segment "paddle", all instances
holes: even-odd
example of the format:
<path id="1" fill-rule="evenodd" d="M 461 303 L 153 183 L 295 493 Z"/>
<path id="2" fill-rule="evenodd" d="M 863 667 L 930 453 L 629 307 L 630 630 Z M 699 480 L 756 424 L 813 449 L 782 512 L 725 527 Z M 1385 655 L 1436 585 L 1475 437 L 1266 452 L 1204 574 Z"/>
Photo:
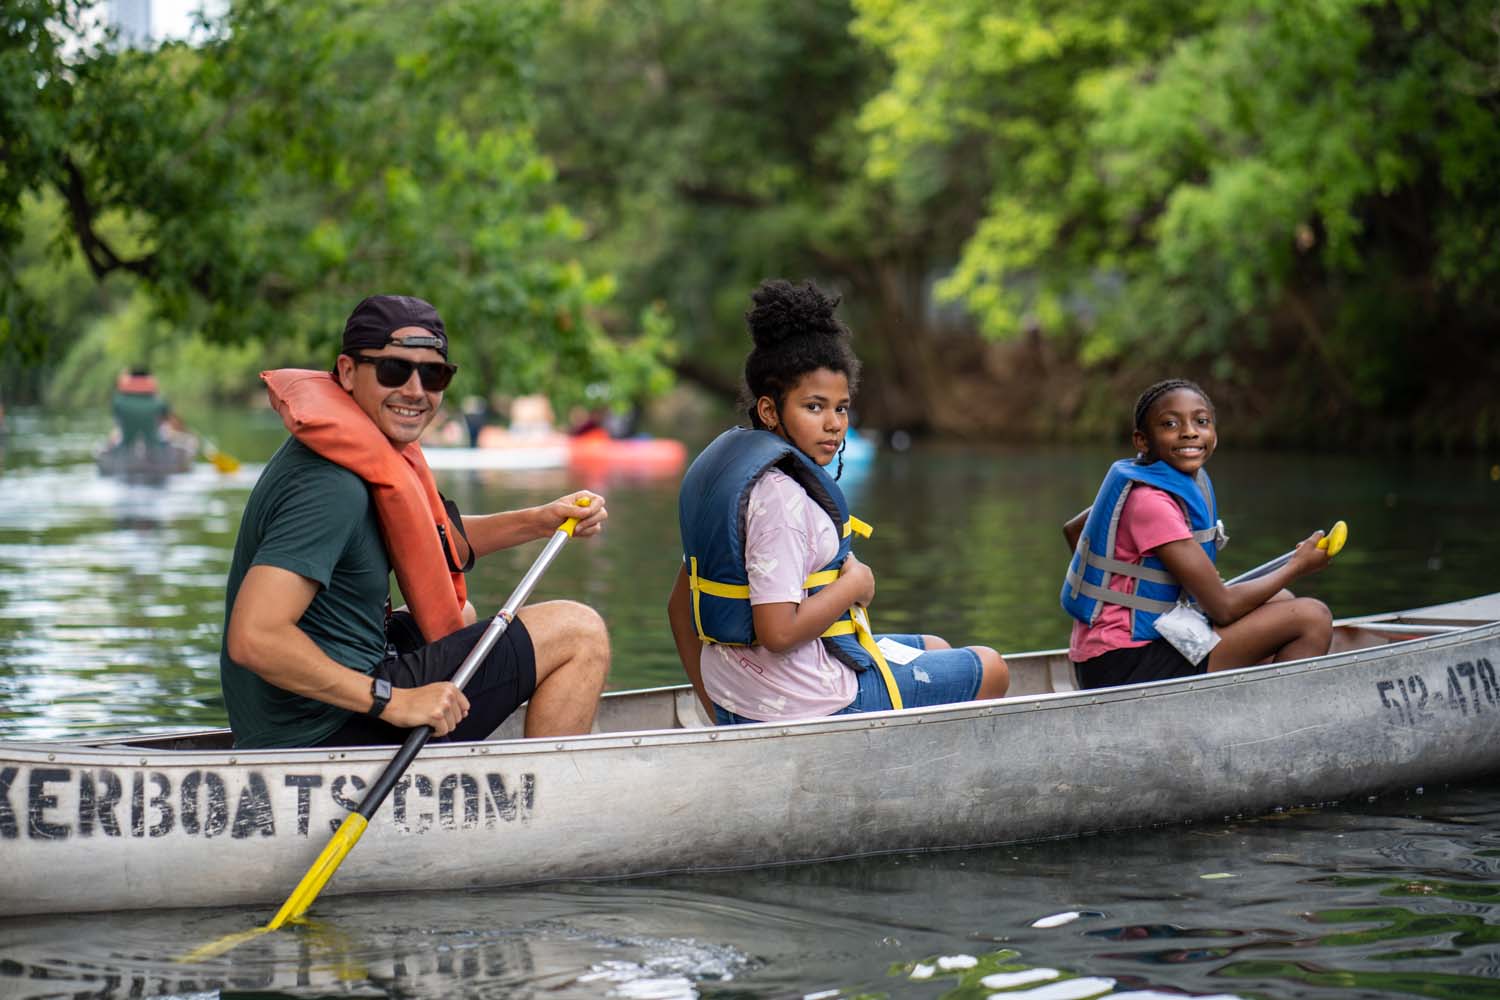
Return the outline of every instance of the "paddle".
<path id="1" fill-rule="evenodd" d="M 195 950 L 180 960 L 187 962 L 222 954 L 248 939 L 279 928 L 288 921 L 302 916 L 358 841 L 382 803 L 432 735 L 430 725 L 412 729 L 399 751 L 366 793 L 356 810 L 348 815 L 272 920 L 263 927 L 233 934 Z M 544 572 L 577 526 L 578 518 L 568 519 L 559 527 L 451 679 L 452 683 L 462 689 L 501 636 Z M 588 498 L 580 498 L 578 506 L 589 507 Z"/>
<path id="2" fill-rule="evenodd" d="M 202 455 L 216 467 L 222 473 L 233 473 L 239 469 L 240 463 L 236 458 L 220 450 L 211 440 L 199 434 L 198 439 Z"/>
<path id="3" fill-rule="evenodd" d="M 1276 570 L 1287 563 L 1293 555 L 1293 551 L 1289 551 L 1235 577 L 1227 582 L 1225 586 L 1230 586 L 1258 578 Z M 1343 548 L 1347 539 L 1348 531 L 1347 524 L 1342 520 L 1338 520 L 1317 544 L 1319 549 L 1326 549 L 1330 558 L 1336 556 Z"/>

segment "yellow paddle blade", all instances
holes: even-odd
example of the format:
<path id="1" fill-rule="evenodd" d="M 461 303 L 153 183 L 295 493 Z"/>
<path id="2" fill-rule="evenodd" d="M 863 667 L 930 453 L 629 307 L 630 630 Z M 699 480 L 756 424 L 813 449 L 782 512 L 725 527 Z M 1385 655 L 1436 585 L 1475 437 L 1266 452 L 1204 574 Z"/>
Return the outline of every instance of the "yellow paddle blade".
<path id="1" fill-rule="evenodd" d="M 1347 539 L 1348 529 L 1346 522 L 1338 520 L 1317 544 L 1318 548 L 1326 550 L 1330 558 L 1336 556 L 1343 548 Z"/>
<path id="2" fill-rule="evenodd" d="M 232 473 L 238 470 L 240 466 L 239 461 L 232 456 L 219 451 L 210 451 L 207 456 L 209 460 L 221 473 Z"/>
<path id="3" fill-rule="evenodd" d="M 178 958 L 177 963 L 190 964 L 219 956 L 250 940 L 268 932 L 270 927 L 259 927 L 230 934 L 202 946 Z"/>
<path id="4" fill-rule="evenodd" d="M 268 932 L 276 930 L 289 922 L 300 922 L 303 915 L 366 829 L 368 822 L 365 817 L 356 812 L 349 814 L 272 920 L 265 926 L 227 935 L 187 953 L 177 960 L 181 963 L 190 963 L 219 956 L 248 941 Z"/>
<path id="5" fill-rule="evenodd" d="M 357 812 L 349 814 L 275 916 L 266 926 L 266 930 L 278 930 L 287 920 L 297 918 L 303 915 L 365 831 L 369 821 Z"/>

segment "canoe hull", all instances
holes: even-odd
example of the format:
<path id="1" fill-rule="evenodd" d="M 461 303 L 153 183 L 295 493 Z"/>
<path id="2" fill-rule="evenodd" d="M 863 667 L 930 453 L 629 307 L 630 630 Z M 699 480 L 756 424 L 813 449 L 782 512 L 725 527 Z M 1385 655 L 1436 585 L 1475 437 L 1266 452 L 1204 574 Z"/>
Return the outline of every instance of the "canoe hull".
<path id="1" fill-rule="evenodd" d="M 995 844 L 1253 812 L 1493 774 L 1500 765 L 1500 623 L 1302 662 L 1108 691 L 1035 694 L 1000 701 L 780 725 L 698 729 L 692 694 L 679 688 L 607 697 L 599 734 L 563 739 L 431 746 L 414 765 L 323 894 L 466 887 L 786 863 L 889 852 Z M 390 751 L 201 751 L 54 743 L 0 746 L 0 896 L 15 914 L 279 902 L 296 885 L 336 824 L 383 767 Z"/>
<path id="2" fill-rule="evenodd" d="M 139 479 L 154 480 L 191 470 L 196 454 L 195 448 L 168 442 L 154 448 L 141 447 L 127 448 L 117 444 L 100 450 L 95 456 L 96 465 L 101 475 L 131 480 Z"/>

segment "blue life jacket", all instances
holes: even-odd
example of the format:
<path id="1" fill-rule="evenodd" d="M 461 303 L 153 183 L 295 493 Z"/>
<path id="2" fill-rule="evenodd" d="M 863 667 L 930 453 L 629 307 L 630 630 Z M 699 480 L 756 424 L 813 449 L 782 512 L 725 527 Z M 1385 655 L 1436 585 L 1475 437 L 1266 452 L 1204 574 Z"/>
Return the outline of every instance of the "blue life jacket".
<path id="1" fill-rule="evenodd" d="M 1116 559 L 1116 541 L 1121 513 L 1130 490 L 1137 483 L 1162 489 L 1178 500 L 1186 513 L 1193 540 L 1201 544 L 1209 559 L 1216 561 L 1217 551 L 1228 541 L 1217 508 L 1211 481 L 1202 468 L 1191 478 L 1161 460 L 1143 466 L 1130 458 L 1113 462 L 1097 494 L 1071 560 L 1061 593 L 1062 607 L 1076 619 L 1092 626 L 1097 618 L 1102 601 L 1130 608 L 1132 639 L 1145 640 L 1158 638 L 1154 620 L 1177 605 L 1181 587 L 1154 555 L 1134 564 Z M 1131 595 L 1110 589 L 1111 576 L 1127 576 L 1137 581 Z"/>
<path id="2" fill-rule="evenodd" d="M 803 581 L 809 596 L 836 580 L 855 533 L 868 538 L 872 528 L 850 514 L 843 492 L 826 471 L 789 442 L 769 431 L 736 428 L 727 430 L 707 446 L 686 471 L 679 493 L 679 526 L 691 594 L 694 622 L 700 642 L 730 645 L 756 645 L 745 558 L 746 514 L 751 489 L 767 471 L 776 467 L 796 481 L 832 520 L 841 540 L 833 560 Z M 870 632 L 867 611 L 856 605 L 840 616 L 821 637 L 833 656 L 857 671 L 876 666 L 884 678 L 894 707 L 903 708 L 893 677 Z"/>

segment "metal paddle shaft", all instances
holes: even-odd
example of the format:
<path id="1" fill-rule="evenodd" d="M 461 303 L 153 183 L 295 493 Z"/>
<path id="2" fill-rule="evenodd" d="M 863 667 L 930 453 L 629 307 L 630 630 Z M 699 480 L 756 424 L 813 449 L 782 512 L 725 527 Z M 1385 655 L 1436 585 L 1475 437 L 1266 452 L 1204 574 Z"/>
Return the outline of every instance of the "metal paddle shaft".
<path id="1" fill-rule="evenodd" d="M 399 751 L 366 793 L 356 810 L 348 815 L 325 848 L 275 916 L 263 929 L 275 930 L 288 921 L 303 915 L 360 837 L 387 796 L 432 735 L 432 726 L 421 726 L 412 730 Z M 453 676 L 450 681 L 462 690 L 506 629 L 557 553 L 571 536 L 578 523 L 575 516 L 559 527 Z"/>
<path id="2" fill-rule="evenodd" d="M 539 579 L 571 535 L 571 531 L 559 528 L 481 636 L 450 680 L 460 691 L 464 688 L 506 630 L 521 606 L 526 602 Z M 429 725 L 413 729 L 390 764 L 366 794 L 356 811 L 368 820 L 372 818 L 403 773 L 434 732 Z M 576 527 L 576 519 L 569 520 Z"/>
<path id="3" fill-rule="evenodd" d="M 1280 568 L 1289 562 L 1295 550 L 1282 554 L 1227 581 L 1226 586 L 1231 586 L 1264 576 Z M 1332 526 L 1327 534 L 1318 543 L 1318 547 L 1326 549 L 1330 558 L 1338 554 L 1344 546 L 1347 535 L 1347 524 L 1340 519 Z"/>

